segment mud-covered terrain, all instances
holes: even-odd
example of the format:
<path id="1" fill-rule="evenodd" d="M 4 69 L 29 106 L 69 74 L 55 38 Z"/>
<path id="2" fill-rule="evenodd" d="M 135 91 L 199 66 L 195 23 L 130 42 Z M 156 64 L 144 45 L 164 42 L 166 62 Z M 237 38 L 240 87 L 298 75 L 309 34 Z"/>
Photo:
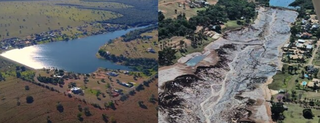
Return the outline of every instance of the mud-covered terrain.
<path id="1" fill-rule="evenodd" d="M 265 83 L 275 74 L 280 64 L 280 52 L 279 48 L 290 39 L 290 26 L 295 20 L 298 14 L 295 11 L 266 8 L 260 8 L 258 17 L 252 25 L 241 29 L 228 32 L 223 37 L 207 46 L 204 50 L 203 54 L 213 53 L 217 53 L 219 58 L 218 62 L 209 66 L 198 66 L 193 74 L 182 75 L 170 81 L 164 82 L 160 82 L 159 91 L 160 106 L 159 122 L 164 122 L 195 123 L 201 122 L 214 123 L 224 123 L 237 122 L 241 120 L 247 120 L 255 122 L 271 122 L 270 113 L 270 105 L 267 101 L 269 92 Z M 172 73 L 173 76 L 179 73 Z M 213 56 L 209 54 L 207 57 Z M 162 78 L 160 70 L 159 74 Z"/>

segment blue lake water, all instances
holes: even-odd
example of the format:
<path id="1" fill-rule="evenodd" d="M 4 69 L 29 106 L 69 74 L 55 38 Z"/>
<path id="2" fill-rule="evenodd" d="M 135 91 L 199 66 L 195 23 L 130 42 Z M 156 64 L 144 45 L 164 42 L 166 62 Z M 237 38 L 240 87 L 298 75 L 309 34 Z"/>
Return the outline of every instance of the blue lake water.
<path id="1" fill-rule="evenodd" d="M 111 69 L 115 69 L 130 70 L 127 66 L 119 65 L 106 60 L 100 59 L 96 57 L 96 55 L 100 47 L 109 41 L 116 38 L 121 36 L 133 30 L 143 28 L 145 27 L 134 28 L 125 30 L 121 30 L 104 34 L 97 35 L 65 42 L 65 41 L 56 42 L 32 46 L 21 49 L 17 49 L 7 52 L 8 56 L 12 57 L 11 59 L 20 63 L 37 69 L 41 68 L 46 67 L 53 67 L 79 73 L 90 73 L 96 71 L 100 67 Z"/>
<path id="2" fill-rule="evenodd" d="M 269 5 L 270 3 L 270 7 L 271 6 L 286 7 L 287 8 L 293 8 L 295 7 L 291 7 L 288 5 L 295 1 L 296 0 L 270 0 Z"/>

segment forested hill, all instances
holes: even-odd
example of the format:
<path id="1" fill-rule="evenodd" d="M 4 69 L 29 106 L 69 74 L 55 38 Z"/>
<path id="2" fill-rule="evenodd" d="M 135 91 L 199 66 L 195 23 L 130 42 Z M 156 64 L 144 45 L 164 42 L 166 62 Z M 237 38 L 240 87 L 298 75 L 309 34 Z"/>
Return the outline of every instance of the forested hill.
<path id="1" fill-rule="evenodd" d="M 158 1 L 156 0 L 82 0 L 80 1 L 93 2 L 114 2 L 121 3 L 133 6 L 134 7 L 124 8 L 90 8 L 93 9 L 106 10 L 116 12 L 121 14 L 125 16 L 118 18 L 110 20 L 104 21 L 102 22 L 114 23 L 121 24 L 125 24 L 131 26 L 138 26 L 147 25 L 152 23 L 156 23 L 158 20 L 157 16 L 158 6 Z"/>

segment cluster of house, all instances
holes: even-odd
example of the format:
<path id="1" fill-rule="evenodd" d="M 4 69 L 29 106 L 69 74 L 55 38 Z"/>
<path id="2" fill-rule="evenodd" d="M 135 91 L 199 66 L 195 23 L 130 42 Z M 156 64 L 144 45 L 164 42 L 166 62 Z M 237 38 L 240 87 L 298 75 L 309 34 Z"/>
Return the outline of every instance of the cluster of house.
<path id="1" fill-rule="evenodd" d="M 290 60 L 294 60 L 303 59 L 305 55 L 306 56 L 309 56 L 306 54 L 311 54 L 314 47 L 313 43 L 315 42 L 312 40 L 298 39 L 298 40 L 292 43 L 288 43 L 283 46 L 282 48 L 285 53 L 290 59 Z"/>
<path id="2" fill-rule="evenodd" d="M 312 37 L 312 34 L 309 34 L 316 30 L 320 27 L 318 23 L 318 20 L 317 19 L 313 19 L 311 16 L 311 18 L 307 20 L 303 19 L 301 21 L 302 30 L 304 30 L 304 32 L 299 34 L 296 34 L 296 36 L 304 39 L 307 39 Z"/>
<path id="3" fill-rule="evenodd" d="M 117 82 L 118 84 L 123 86 L 126 87 L 130 88 L 134 86 L 134 83 L 132 82 L 126 83 L 124 82 L 120 82 L 118 79 Z"/>
<path id="4" fill-rule="evenodd" d="M 187 3 L 189 3 L 189 7 L 192 8 L 198 7 L 199 8 L 204 7 L 209 5 L 209 2 L 207 2 L 204 0 L 193 0 L 195 1 L 191 0 Z"/>
<path id="5" fill-rule="evenodd" d="M 320 87 L 320 80 L 318 79 L 313 78 L 312 81 L 306 82 L 307 81 L 302 81 L 301 84 L 302 86 L 312 88 L 316 87 Z"/>

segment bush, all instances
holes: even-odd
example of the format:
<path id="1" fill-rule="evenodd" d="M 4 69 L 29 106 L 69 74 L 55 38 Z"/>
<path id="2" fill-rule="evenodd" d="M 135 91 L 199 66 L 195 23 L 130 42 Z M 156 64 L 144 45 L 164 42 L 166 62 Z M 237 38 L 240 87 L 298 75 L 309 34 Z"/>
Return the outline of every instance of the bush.
<path id="1" fill-rule="evenodd" d="M 109 122 L 108 121 L 108 118 L 106 114 L 102 114 L 102 118 L 105 123 Z"/>
<path id="2" fill-rule="evenodd" d="M 303 113 L 304 118 L 308 119 L 312 119 L 314 115 L 313 114 L 311 109 L 305 109 L 304 108 Z"/>
<path id="3" fill-rule="evenodd" d="M 81 113 L 82 112 L 82 108 L 81 105 L 78 105 L 78 109 Z"/>
<path id="4" fill-rule="evenodd" d="M 25 90 L 30 90 L 29 86 L 25 86 Z"/>
<path id="5" fill-rule="evenodd" d="M 27 96 L 26 98 L 26 102 L 29 103 L 33 103 L 34 100 L 32 96 Z"/>
<path id="6" fill-rule="evenodd" d="M 91 116 L 92 115 L 91 112 L 90 112 L 88 107 L 85 107 L 84 110 L 85 115 L 87 116 Z"/>
<path id="7" fill-rule="evenodd" d="M 59 112 L 63 112 L 64 110 L 64 108 L 60 102 L 59 101 L 56 107 Z"/>
<path id="8" fill-rule="evenodd" d="M 77 117 L 79 121 L 83 121 L 83 118 L 81 113 L 78 113 Z"/>

